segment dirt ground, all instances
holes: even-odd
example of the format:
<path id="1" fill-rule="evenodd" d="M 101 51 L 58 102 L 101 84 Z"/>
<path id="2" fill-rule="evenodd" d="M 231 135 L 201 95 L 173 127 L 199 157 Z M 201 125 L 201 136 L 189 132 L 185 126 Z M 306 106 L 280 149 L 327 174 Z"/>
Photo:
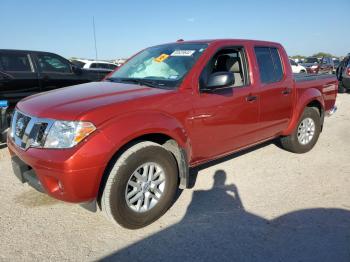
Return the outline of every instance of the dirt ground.
<path id="1" fill-rule="evenodd" d="M 153 224 L 141 230 L 132 231 L 121 228 L 111 223 L 100 213 L 91 213 L 78 206 L 57 201 L 35 191 L 27 185 L 22 185 L 12 173 L 7 148 L 3 146 L 0 152 L 0 261 L 90 261 L 102 259 L 120 261 L 316 261 L 350 261 L 350 94 L 338 95 L 338 110 L 336 114 L 326 119 L 324 129 L 316 146 L 311 152 L 302 155 L 292 154 L 281 149 L 274 143 L 268 143 L 202 167 L 194 181 L 194 187 L 181 193 L 172 208 L 160 219 Z"/>

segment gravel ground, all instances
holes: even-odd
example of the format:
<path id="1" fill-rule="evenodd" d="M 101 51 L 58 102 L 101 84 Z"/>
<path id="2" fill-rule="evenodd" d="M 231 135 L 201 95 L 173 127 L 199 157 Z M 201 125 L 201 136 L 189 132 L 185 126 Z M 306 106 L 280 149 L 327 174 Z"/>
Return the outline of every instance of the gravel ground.
<path id="1" fill-rule="evenodd" d="M 234 261 L 350 261 L 350 99 L 350 95 L 344 94 L 337 97 L 338 112 L 330 118 L 326 118 L 324 130 L 315 148 L 307 154 L 299 155 L 286 152 L 273 143 L 267 143 L 246 152 L 234 155 L 204 167 L 199 171 L 193 188 L 182 192 L 172 208 L 160 219 L 153 224 L 141 230 L 131 231 L 113 225 L 100 213 L 91 213 L 78 206 L 57 201 L 35 191 L 17 180 L 12 173 L 6 147 L 0 150 L 0 198 L 2 202 L 0 206 L 0 261 L 89 261 L 102 259 L 120 261 L 180 261 L 213 261 L 217 260 Z"/>

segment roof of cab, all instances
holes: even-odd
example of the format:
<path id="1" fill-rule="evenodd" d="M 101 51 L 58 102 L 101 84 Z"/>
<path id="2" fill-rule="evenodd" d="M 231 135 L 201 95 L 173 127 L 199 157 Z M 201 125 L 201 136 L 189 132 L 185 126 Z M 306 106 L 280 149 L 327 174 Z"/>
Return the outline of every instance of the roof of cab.
<path id="1" fill-rule="evenodd" d="M 11 49 L 0 49 L 0 52 L 17 53 L 15 52 L 21 53 L 25 52 L 26 53 L 48 53 L 55 54 L 55 53 L 47 51 L 43 51 L 27 50 Z"/>
<path id="2" fill-rule="evenodd" d="M 276 45 L 280 45 L 280 44 L 276 42 L 260 40 L 244 39 L 212 39 L 194 40 L 186 40 L 186 41 L 182 39 L 172 43 L 201 43 L 205 44 L 218 43 L 235 42 L 234 41 L 246 43 L 262 44 L 266 45 L 271 44 Z"/>

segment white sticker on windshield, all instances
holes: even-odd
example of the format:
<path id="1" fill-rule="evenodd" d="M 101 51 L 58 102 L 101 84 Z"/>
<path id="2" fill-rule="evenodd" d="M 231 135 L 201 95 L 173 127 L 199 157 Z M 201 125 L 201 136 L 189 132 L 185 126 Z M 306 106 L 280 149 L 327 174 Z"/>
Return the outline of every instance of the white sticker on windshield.
<path id="1" fill-rule="evenodd" d="M 195 52 L 195 50 L 176 50 L 169 56 L 192 56 Z"/>
<path id="2" fill-rule="evenodd" d="M 173 79 L 171 80 L 176 79 L 180 78 L 179 77 L 178 75 L 172 75 L 168 77 L 170 78 L 168 79 Z"/>

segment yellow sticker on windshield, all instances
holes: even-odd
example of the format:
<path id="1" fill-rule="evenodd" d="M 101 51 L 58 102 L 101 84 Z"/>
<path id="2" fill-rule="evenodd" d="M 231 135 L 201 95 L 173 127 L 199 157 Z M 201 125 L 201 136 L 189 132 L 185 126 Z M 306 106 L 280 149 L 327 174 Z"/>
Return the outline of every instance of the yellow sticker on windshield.
<path id="1" fill-rule="evenodd" d="M 166 54 L 161 54 L 161 55 L 153 59 L 157 62 L 162 62 L 168 58 L 170 56 Z"/>

